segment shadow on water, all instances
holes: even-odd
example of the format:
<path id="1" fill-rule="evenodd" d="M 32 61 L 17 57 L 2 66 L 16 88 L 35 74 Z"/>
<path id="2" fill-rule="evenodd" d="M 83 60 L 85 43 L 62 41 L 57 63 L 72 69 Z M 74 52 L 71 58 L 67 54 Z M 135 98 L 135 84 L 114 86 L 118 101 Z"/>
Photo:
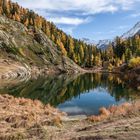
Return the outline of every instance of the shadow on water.
<path id="1" fill-rule="evenodd" d="M 71 115 L 84 114 L 89 115 L 94 114 L 98 114 L 98 112 L 99 108 L 103 106 L 107 107 L 113 104 L 118 104 L 126 101 L 130 101 L 133 100 L 138 97 L 138 92 L 131 88 L 127 87 L 124 80 L 123 82 L 119 76 L 119 75 L 108 74 L 104 74 L 98 73 L 100 74 L 93 74 L 75 75 L 71 76 L 67 75 L 61 75 L 52 77 L 39 77 L 36 79 L 31 79 L 25 82 L 20 83 L 16 85 L 10 85 L 6 87 L 0 88 L 0 93 L 7 93 L 16 97 L 23 97 L 33 99 L 37 99 L 41 101 L 45 104 L 50 104 L 61 109 L 62 111 L 66 111 L 67 113 Z"/>

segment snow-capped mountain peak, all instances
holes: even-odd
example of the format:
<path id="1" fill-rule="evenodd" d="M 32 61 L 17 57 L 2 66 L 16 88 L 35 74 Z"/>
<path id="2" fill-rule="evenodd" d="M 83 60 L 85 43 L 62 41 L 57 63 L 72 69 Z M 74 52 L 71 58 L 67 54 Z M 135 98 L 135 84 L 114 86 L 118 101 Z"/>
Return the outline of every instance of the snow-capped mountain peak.
<path id="1" fill-rule="evenodd" d="M 96 41 L 88 39 L 89 38 L 83 38 L 82 40 L 86 43 L 90 45 L 94 45 L 98 47 L 96 48 L 103 49 L 101 50 L 107 49 L 107 48 L 109 44 L 110 43 L 114 40 L 109 39 L 111 40 L 108 39 Z"/>
<path id="2" fill-rule="evenodd" d="M 87 38 L 83 38 L 82 40 L 87 44 L 92 45 L 96 45 L 98 43 L 94 40 L 91 40 Z"/>
<path id="3" fill-rule="evenodd" d="M 138 22 L 134 27 L 127 32 L 123 34 L 121 38 L 126 39 L 132 37 L 137 34 L 140 34 L 140 22 Z"/>
<path id="4" fill-rule="evenodd" d="M 83 38 L 83 41 L 88 44 L 92 45 L 96 45 L 97 47 L 98 48 L 102 50 L 108 49 L 106 48 L 108 47 L 110 43 L 114 43 L 115 41 L 115 39 L 110 40 L 112 39 L 99 40 L 98 42 L 96 41 L 85 38 Z M 137 34 L 139 34 L 140 36 L 140 22 L 136 23 L 138 24 L 134 24 L 136 25 L 127 32 L 125 33 L 120 37 L 123 39 L 127 39 L 132 37 L 136 35 Z"/>
<path id="5" fill-rule="evenodd" d="M 107 39 L 105 40 L 99 40 L 98 45 L 97 43 L 97 47 L 103 50 L 107 48 L 108 46 L 112 41 L 112 40 Z"/>

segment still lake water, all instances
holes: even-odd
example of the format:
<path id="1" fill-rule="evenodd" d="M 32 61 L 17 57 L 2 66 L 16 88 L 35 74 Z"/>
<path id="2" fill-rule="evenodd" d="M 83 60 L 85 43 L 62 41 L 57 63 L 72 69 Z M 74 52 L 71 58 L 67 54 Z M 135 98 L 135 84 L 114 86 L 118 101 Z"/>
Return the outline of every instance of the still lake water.
<path id="1" fill-rule="evenodd" d="M 127 101 L 131 101 L 138 97 L 139 93 L 135 90 L 126 85 L 124 81 L 123 82 L 119 76 L 119 75 L 108 74 L 104 74 L 98 73 L 100 74 L 86 74 L 78 76 L 74 75 L 76 76 L 61 75 L 54 77 L 39 77 L 36 79 L 31 79 L 27 81 L 22 83 L 9 85 L 4 87 L 0 87 L 0 93 L 7 93 L 16 97 L 23 97 L 33 99 L 37 99 L 44 103 L 44 104 L 48 104 L 48 103 L 55 107 L 59 108 L 59 109 L 68 113 L 68 115 L 94 115 L 99 113 L 99 108 L 103 107 L 108 107 L 115 104 L 120 104 Z"/>

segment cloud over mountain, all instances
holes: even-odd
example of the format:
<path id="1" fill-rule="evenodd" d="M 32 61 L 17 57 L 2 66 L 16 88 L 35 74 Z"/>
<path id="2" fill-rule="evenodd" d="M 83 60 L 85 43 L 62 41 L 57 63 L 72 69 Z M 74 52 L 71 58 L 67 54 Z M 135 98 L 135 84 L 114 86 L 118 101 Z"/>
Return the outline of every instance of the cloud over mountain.
<path id="1" fill-rule="evenodd" d="M 31 9 L 32 9 L 37 12 L 48 20 L 53 22 L 56 24 L 62 26 L 59 28 L 61 28 L 68 33 L 72 34 L 73 30 L 74 30 L 81 25 L 84 24 L 94 21 L 94 18 L 99 14 L 104 14 L 130 11 L 134 11 L 137 9 L 139 9 L 140 1 L 140 0 L 94 0 L 13 0 L 11 1 L 17 2 L 24 7 Z M 139 16 L 139 12 L 137 15 L 133 13 L 133 15 L 131 16 L 135 17 Z"/>
<path id="2" fill-rule="evenodd" d="M 33 9 L 38 9 L 38 8 L 50 10 L 61 11 L 71 11 L 69 10 L 77 11 L 81 11 L 81 15 L 82 13 L 87 14 L 93 14 L 103 12 L 113 12 L 119 10 L 126 10 L 131 9 L 135 6 L 136 2 L 140 2 L 139 0 L 116 0 L 118 1 L 110 0 L 38 0 L 33 0 L 35 1 L 30 0 L 26 1 L 27 0 L 13 0 L 17 2 L 18 2 L 25 7 L 27 7 Z"/>

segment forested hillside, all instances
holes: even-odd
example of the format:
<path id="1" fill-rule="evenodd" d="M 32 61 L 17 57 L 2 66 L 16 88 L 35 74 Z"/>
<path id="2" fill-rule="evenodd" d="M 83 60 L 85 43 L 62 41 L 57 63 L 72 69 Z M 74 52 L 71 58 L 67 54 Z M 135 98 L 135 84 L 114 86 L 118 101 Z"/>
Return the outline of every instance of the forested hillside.
<path id="1" fill-rule="evenodd" d="M 19 22 L 25 25 L 33 36 L 36 36 L 37 32 L 38 29 L 43 31 L 47 36 L 49 39 L 55 43 L 57 48 L 61 51 L 63 56 L 67 56 L 74 61 L 74 62 L 82 67 L 104 66 L 107 62 L 109 62 L 107 66 L 109 70 L 113 68 L 113 66 L 119 66 L 124 63 L 129 62 L 129 61 L 132 57 L 136 57 L 140 56 L 140 36 L 138 35 L 135 36 L 131 38 L 124 40 L 118 37 L 117 37 L 115 42 L 114 43 L 110 43 L 108 49 L 106 50 L 102 50 L 102 51 L 95 46 L 86 44 L 82 41 L 75 39 L 69 35 L 68 35 L 61 30 L 56 27 L 53 23 L 48 21 L 31 10 L 23 8 L 16 3 L 14 3 L 10 1 L 4 0 L 0 0 L 0 14 L 5 16 L 11 19 Z"/>
<path id="2" fill-rule="evenodd" d="M 7 17 L 22 23 L 31 30 L 31 31 L 35 36 L 36 32 L 36 29 L 41 29 L 57 46 L 60 49 L 64 56 L 68 56 L 70 58 L 76 63 L 82 66 L 92 66 L 95 62 L 96 64 L 100 63 L 100 56 L 99 49 L 98 51 L 95 47 L 88 45 L 81 41 L 73 38 L 70 36 L 66 34 L 61 30 L 57 28 L 54 24 L 48 21 L 44 18 L 40 16 L 32 11 L 28 9 L 23 8 L 16 3 L 12 3 L 11 1 L 4 0 L 0 0 L 0 14 L 3 15 L 7 16 Z"/>
<path id="3" fill-rule="evenodd" d="M 117 67 L 120 66 L 125 63 L 128 64 L 129 64 L 129 62 L 130 64 L 132 57 L 135 62 L 133 63 L 137 63 L 137 59 L 139 59 L 140 55 L 140 35 L 134 35 L 136 36 L 127 39 L 123 39 L 119 37 L 116 37 L 116 38 L 115 42 L 109 44 L 109 46 L 107 50 L 102 51 L 101 55 L 102 57 L 102 62 L 109 62 L 109 68 L 112 69 L 114 65 L 115 66 Z"/>

